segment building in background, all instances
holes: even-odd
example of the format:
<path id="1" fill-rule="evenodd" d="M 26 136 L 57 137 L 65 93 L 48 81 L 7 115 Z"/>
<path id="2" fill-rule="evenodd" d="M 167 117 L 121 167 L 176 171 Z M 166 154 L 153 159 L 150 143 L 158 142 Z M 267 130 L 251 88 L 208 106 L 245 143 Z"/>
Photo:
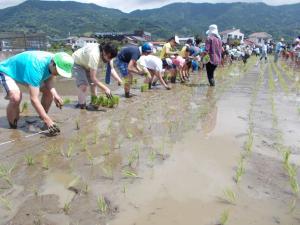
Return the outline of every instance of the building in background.
<path id="1" fill-rule="evenodd" d="M 3 51 L 16 51 L 37 50 L 46 50 L 49 44 L 47 37 L 45 33 L 38 33 L 26 34 L 23 32 L 0 32 L 0 50 Z"/>
<path id="2" fill-rule="evenodd" d="M 248 39 L 253 42 L 255 43 L 255 45 L 261 46 L 262 44 L 266 42 L 268 43 L 272 42 L 272 35 L 269 34 L 265 32 L 256 32 L 258 33 L 253 33 L 250 35 L 249 35 Z"/>
<path id="3" fill-rule="evenodd" d="M 244 41 L 244 37 L 245 37 L 244 33 L 241 32 L 240 29 L 238 29 L 232 28 L 234 29 L 227 30 L 220 32 L 220 33 L 222 40 L 223 43 L 229 43 L 235 40 L 238 40 L 242 43 Z"/>
<path id="4" fill-rule="evenodd" d="M 186 41 L 190 39 L 194 42 L 195 41 L 195 37 L 191 37 L 193 36 L 189 37 L 179 37 L 179 40 L 180 44 L 184 45 L 185 43 L 186 45 Z"/>
<path id="5" fill-rule="evenodd" d="M 106 39 L 122 41 L 126 41 L 130 40 L 138 42 L 152 41 L 152 37 L 151 33 L 147 32 L 146 32 L 143 30 L 137 30 L 133 32 L 98 32 L 94 34 L 94 36 L 100 39 Z"/>
<path id="6" fill-rule="evenodd" d="M 75 39 L 75 43 L 72 45 L 76 48 L 80 48 L 86 46 L 90 44 L 93 44 L 98 43 L 97 39 L 88 37 L 79 37 L 76 41 Z"/>

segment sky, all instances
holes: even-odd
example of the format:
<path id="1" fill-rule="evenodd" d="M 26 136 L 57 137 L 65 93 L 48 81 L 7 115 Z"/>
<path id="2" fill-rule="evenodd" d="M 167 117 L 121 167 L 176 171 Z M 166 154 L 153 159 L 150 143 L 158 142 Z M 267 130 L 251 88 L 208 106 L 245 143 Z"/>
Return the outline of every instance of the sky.
<path id="1" fill-rule="evenodd" d="M 176 2 L 192 2 L 201 3 L 205 2 L 214 3 L 223 2 L 221 3 L 236 2 L 262 2 L 266 3 L 270 5 L 280 5 L 285 4 L 300 3 L 300 0 L 245 0 L 247 1 L 241 0 L 236 0 L 238 1 L 232 0 L 207 0 L 205 1 L 199 0 L 146 0 L 111 0 L 75 0 L 75 1 L 87 3 L 94 3 L 104 7 L 115 8 L 119 9 L 125 12 L 129 12 L 138 9 L 145 9 L 161 7 L 161 6 Z M 13 6 L 25 1 L 26 0 L 0 0 L 0 8 L 5 8 L 11 6 Z"/>

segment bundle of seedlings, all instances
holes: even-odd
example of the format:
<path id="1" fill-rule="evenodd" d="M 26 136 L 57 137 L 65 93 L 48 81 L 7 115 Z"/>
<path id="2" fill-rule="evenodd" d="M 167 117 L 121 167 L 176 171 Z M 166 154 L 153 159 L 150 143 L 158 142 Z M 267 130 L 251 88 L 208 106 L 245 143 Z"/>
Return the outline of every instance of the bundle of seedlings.
<path id="1" fill-rule="evenodd" d="M 150 84 L 146 83 L 142 85 L 141 88 L 141 92 L 145 92 L 145 91 L 149 90 L 149 85 Z"/>
<path id="2" fill-rule="evenodd" d="M 106 97 L 108 96 L 101 95 L 99 96 L 92 96 L 91 101 L 92 105 L 96 108 L 99 108 L 100 106 L 105 107 L 113 108 L 119 104 L 119 96 L 114 95 L 110 98 Z"/>

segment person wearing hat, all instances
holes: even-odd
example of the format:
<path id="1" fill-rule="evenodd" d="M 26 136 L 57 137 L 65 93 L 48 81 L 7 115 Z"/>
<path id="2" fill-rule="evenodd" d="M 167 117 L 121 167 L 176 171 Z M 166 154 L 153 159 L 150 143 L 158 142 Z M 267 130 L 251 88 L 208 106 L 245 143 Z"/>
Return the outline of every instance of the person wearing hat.
<path id="1" fill-rule="evenodd" d="M 222 56 L 222 43 L 221 38 L 218 32 L 218 26 L 214 24 L 209 26 L 209 30 L 205 33 L 207 34 L 207 39 L 205 45 L 205 52 L 203 55 L 209 56 L 209 60 L 206 64 L 207 75 L 210 86 L 215 86 L 214 73 L 214 72 L 217 67 L 217 66 L 221 64 Z"/>
<path id="2" fill-rule="evenodd" d="M 147 78 L 145 82 L 149 83 L 149 87 L 151 90 L 152 84 L 152 83 L 156 83 L 158 79 L 162 85 L 168 90 L 172 89 L 171 88 L 171 87 L 167 85 L 163 78 L 163 73 L 164 73 L 162 60 L 158 57 L 151 54 L 152 52 L 153 54 L 153 45 L 150 43 L 144 43 L 142 47 L 142 55 L 137 62 L 139 67 L 141 68 L 146 75 L 147 73 Z"/>
<path id="3" fill-rule="evenodd" d="M 163 68 L 167 70 L 165 71 L 170 71 L 171 75 L 171 82 L 174 83 L 176 82 L 176 65 L 171 64 L 168 64 L 168 62 L 171 56 L 176 54 L 180 54 L 178 52 L 173 50 L 177 44 L 180 44 L 178 36 L 174 36 L 170 38 L 167 43 L 165 43 L 163 47 L 161 52 L 160 57 L 163 63 Z"/>
<path id="4" fill-rule="evenodd" d="M 277 63 L 280 56 L 280 54 L 284 48 L 284 43 L 283 45 L 284 40 L 282 37 L 281 40 L 276 44 L 275 51 L 274 62 Z"/>
<path id="5" fill-rule="evenodd" d="M 53 54 L 49 52 L 39 51 L 28 51 L 16 55 L 0 63 L 0 81 L 6 93 L 6 98 L 9 102 L 7 108 L 7 118 L 11 129 L 16 129 L 19 118 L 20 111 L 19 108 L 22 98 L 22 93 L 20 90 L 19 85 L 28 86 L 31 103 L 49 130 L 49 133 L 54 135 L 60 133 L 60 129 L 47 114 L 53 101 L 54 101 L 57 107 L 61 108 L 63 104 L 63 100 L 58 94 L 56 90 L 53 86 L 54 77 L 58 75 L 68 78 L 72 77 L 71 72 L 74 61 L 71 56 L 66 53 L 59 53 Z M 39 92 L 43 93 L 41 101 L 39 99 Z"/>

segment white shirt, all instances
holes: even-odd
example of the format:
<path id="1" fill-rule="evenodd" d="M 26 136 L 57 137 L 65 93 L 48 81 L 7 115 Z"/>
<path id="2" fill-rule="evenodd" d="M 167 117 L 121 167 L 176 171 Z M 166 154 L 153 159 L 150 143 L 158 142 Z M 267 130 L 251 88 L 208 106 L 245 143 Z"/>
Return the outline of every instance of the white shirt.
<path id="1" fill-rule="evenodd" d="M 92 44 L 88 45 L 79 49 L 72 54 L 75 63 L 83 67 L 87 70 L 93 69 L 96 70 L 101 66 L 102 61 L 100 58 L 100 53 L 99 44 Z"/>
<path id="2" fill-rule="evenodd" d="M 139 58 L 138 62 L 141 66 L 146 67 L 148 69 L 149 69 L 161 72 L 163 71 L 162 61 L 159 57 L 152 55 L 146 55 L 148 56 L 143 55 Z"/>

